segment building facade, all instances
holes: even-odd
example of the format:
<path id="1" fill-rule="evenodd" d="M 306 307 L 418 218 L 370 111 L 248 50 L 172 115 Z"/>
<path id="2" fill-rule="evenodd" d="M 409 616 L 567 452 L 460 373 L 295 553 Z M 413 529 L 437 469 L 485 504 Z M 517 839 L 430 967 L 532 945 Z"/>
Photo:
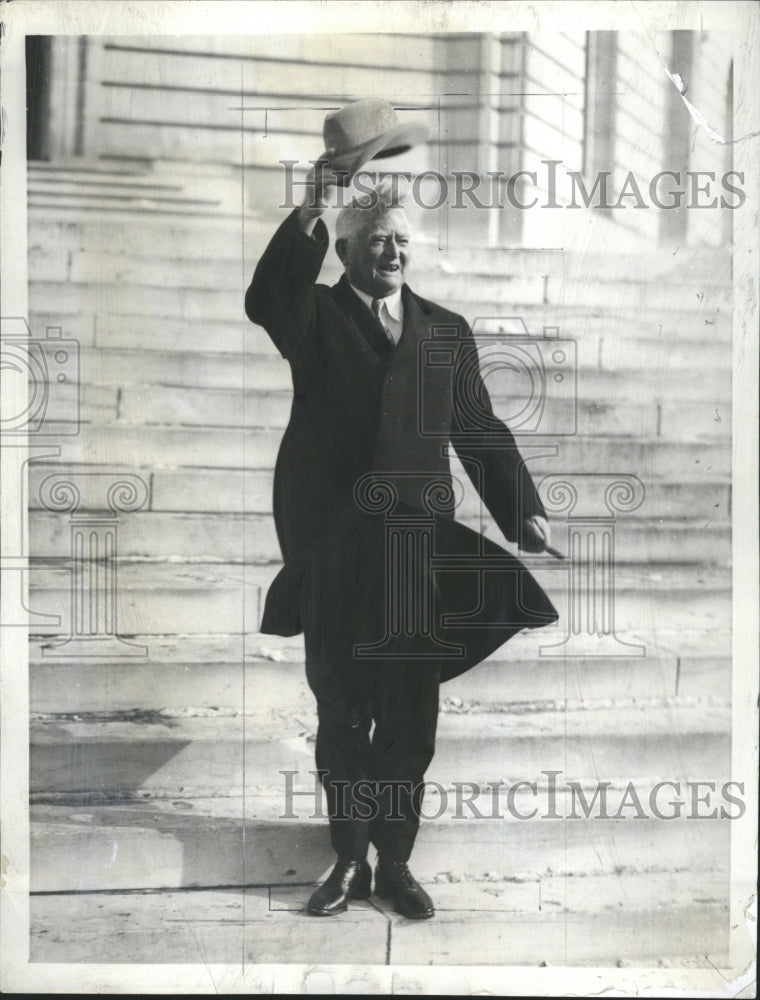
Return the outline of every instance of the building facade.
<path id="1" fill-rule="evenodd" d="M 433 35 L 387 34 L 330 36 L 304 35 L 30 38 L 29 159 L 190 162 L 211 179 L 214 168 L 245 171 L 246 206 L 253 214 L 284 203 L 289 195 L 288 176 L 299 178 L 322 147 L 321 130 L 325 112 L 362 97 L 387 97 L 404 118 L 426 122 L 432 134 L 425 148 L 380 165 L 385 169 L 409 173 L 421 206 L 420 225 L 433 238 L 467 244 L 564 248 L 570 245 L 639 248 L 660 241 L 719 245 L 730 240 L 731 210 L 739 206 L 741 181 L 731 175 L 732 63 L 731 37 L 717 32 L 670 31 L 653 35 L 604 31 Z"/>

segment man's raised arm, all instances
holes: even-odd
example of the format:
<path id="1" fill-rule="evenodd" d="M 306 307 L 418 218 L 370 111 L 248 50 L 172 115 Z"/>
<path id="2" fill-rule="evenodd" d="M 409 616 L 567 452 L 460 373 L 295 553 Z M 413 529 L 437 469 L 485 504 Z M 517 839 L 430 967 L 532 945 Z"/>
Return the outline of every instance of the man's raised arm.
<path id="1" fill-rule="evenodd" d="M 315 162 L 307 178 L 304 203 L 286 218 L 277 230 L 258 263 L 245 297 L 245 313 L 251 321 L 264 327 L 283 356 L 292 359 L 299 351 L 313 316 L 313 287 L 319 275 L 329 242 L 327 230 L 320 218 L 327 206 L 327 194 L 337 181 L 329 166 L 329 150 Z"/>

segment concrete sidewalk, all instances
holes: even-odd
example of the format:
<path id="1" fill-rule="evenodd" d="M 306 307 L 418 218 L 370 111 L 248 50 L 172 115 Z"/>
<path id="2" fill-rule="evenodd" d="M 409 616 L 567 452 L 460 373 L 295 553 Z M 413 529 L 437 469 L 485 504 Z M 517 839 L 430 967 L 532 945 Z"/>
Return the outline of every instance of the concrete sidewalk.
<path id="1" fill-rule="evenodd" d="M 313 885 L 265 885 L 247 888 L 39 894 L 32 897 L 32 961 L 70 963 L 352 963 L 364 965 L 449 965 L 608 966 L 695 967 L 708 960 L 720 967 L 728 958 L 728 874 L 721 872 L 694 872 L 542 878 L 523 882 L 434 881 L 426 883 L 438 910 L 434 919 L 417 923 L 398 916 L 373 895 L 368 901 L 352 903 L 347 913 L 331 918 L 311 918 L 303 910 Z"/>

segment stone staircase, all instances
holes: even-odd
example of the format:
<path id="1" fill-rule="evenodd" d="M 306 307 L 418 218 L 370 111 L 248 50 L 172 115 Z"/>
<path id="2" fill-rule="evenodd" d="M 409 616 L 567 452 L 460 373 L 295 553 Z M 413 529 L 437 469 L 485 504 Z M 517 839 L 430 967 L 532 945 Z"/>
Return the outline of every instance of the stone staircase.
<path id="1" fill-rule="evenodd" d="M 280 886 L 293 908 L 332 861 L 312 777 L 315 712 L 304 678 L 302 642 L 257 634 L 263 596 L 280 563 L 271 514 L 272 467 L 290 404 L 290 375 L 265 334 L 243 316 L 243 290 L 279 217 L 271 213 L 239 215 L 239 178 L 229 171 L 124 161 L 115 171 L 96 165 L 29 166 L 30 327 L 39 338 L 52 325 L 80 343 L 80 434 L 61 438 L 60 466 L 43 459 L 29 465 L 31 608 L 61 617 L 58 627 L 36 627 L 31 639 L 32 888 L 40 899 L 77 892 Z M 552 325 L 578 346 L 578 405 L 558 403 L 554 416 L 561 428 L 577 417 L 577 434 L 556 436 L 530 463 L 535 475 L 632 472 L 645 484 L 645 501 L 616 522 L 615 625 L 620 640 L 646 649 L 646 656 L 602 657 L 590 638 L 584 655 L 556 656 L 567 622 L 568 573 L 545 556 L 527 559 L 563 615 L 557 629 L 519 635 L 487 662 L 445 687 L 428 814 L 415 854 L 415 873 L 459 906 L 509 912 L 508 889 L 528 921 L 562 913 L 570 921 L 613 913 L 615 928 L 646 926 L 649 909 L 658 909 L 652 961 L 698 954 L 706 927 L 728 939 L 728 821 L 632 820 L 632 808 L 610 820 L 476 819 L 462 797 L 472 783 L 481 812 L 490 810 L 489 782 L 535 781 L 545 795 L 550 770 L 590 791 L 596 781 L 609 781 L 611 802 L 632 781 L 644 804 L 655 781 L 730 779 L 730 530 L 731 326 L 730 273 L 719 255 L 687 259 L 509 250 L 449 249 L 423 243 L 415 252 L 412 288 L 476 319 L 485 335 L 518 316 L 534 334 Z M 146 484 L 143 509 L 119 515 L 117 632 L 135 646 L 118 655 L 65 655 L 72 612 L 70 515 L 41 502 L 47 477 L 59 471 L 84 483 L 92 472 L 137 474 Z M 499 538 L 470 490 L 458 516 Z M 495 386 L 494 405 L 507 419 L 521 396 Z M 608 947 L 614 960 L 641 954 L 616 931 Z M 492 961 L 490 946 L 473 941 L 471 962 Z M 554 542 L 567 549 L 566 527 L 555 518 Z M 532 794 L 523 787 L 515 808 L 530 813 Z M 712 888 L 696 901 L 689 887 L 699 881 Z M 322 278 L 331 282 L 339 273 L 330 259 Z M 283 772 L 294 772 L 289 803 Z M 100 509 L 85 496 L 81 509 Z"/>

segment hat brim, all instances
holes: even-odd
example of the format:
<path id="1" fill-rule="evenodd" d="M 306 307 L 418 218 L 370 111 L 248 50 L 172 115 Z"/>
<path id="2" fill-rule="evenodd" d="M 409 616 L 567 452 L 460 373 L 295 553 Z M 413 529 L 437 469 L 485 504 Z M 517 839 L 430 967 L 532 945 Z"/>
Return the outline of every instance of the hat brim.
<path id="1" fill-rule="evenodd" d="M 353 149 L 345 151 L 333 156 L 330 160 L 330 167 L 341 172 L 347 172 L 349 181 L 365 162 L 375 159 L 387 158 L 401 154 L 425 141 L 429 137 L 430 131 L 427 126 L 420 124 L 404 123 L 398 125 L 367 143 Z"/>

